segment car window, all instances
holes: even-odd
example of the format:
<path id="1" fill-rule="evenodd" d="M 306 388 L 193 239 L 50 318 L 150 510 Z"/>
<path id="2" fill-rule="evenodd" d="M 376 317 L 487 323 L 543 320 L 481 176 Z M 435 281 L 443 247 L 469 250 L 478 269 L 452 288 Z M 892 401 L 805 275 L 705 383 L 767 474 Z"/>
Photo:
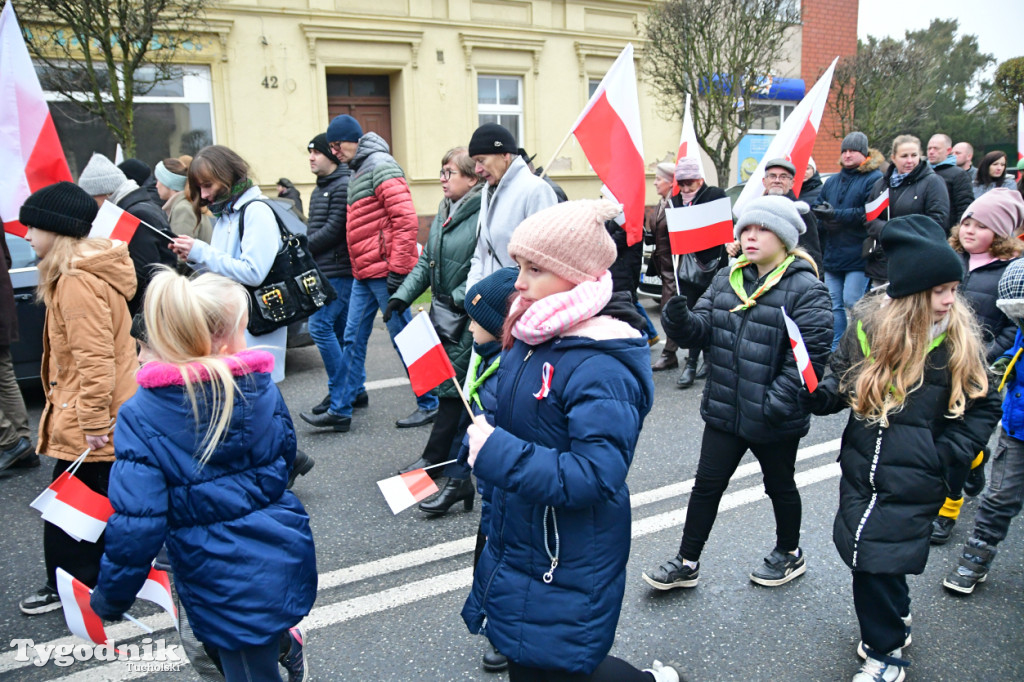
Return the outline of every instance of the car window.
<path id="1" fill-rule="evenodd" d="M 11 269 L 25 268 L 35 265 L 37 261 L 36 256 L 30 245 L 25 239 L 9 233 L 5 233 L 6 241 L 11 254 L 12 262 Z"/>

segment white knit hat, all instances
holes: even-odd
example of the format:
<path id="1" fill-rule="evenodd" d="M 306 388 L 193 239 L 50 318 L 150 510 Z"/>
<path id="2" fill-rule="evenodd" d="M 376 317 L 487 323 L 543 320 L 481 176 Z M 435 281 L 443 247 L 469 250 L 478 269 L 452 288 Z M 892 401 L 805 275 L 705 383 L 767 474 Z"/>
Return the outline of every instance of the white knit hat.
<path id="1" fill-rule="evenodd" d="M 109 195 L 116 191 L 118 187 L 127 182 L 127 176 L 105 156 L 95 152 L 79 177 L 78 185 L 91 196 Z"/>
<path id="2" fill-rule="evenodd" d="M 809 212 L 808 204 L 799 201 L 795 202 L 784 196 L 761 196 L 749 202 L 740 215 L 734 229 L 734 237 L 739 240 L 743 228 L 749 225 L 759 225 L 772 231 L 790 251 L 797 246 L 799 235 L 805 233 L 806 227 L 800 214 Z"/>

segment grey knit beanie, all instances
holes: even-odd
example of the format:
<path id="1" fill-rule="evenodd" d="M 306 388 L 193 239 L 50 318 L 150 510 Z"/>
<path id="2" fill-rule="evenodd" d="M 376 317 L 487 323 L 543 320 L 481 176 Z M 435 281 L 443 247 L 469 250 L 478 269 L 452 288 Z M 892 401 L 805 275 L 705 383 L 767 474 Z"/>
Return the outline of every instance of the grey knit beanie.
<path id="1" fill-rule="evenodd" d="M 810 210 L 806 203 L 798 201 L 795 202 L 784 196 L 761 196 L 749 202 L 739 217 L 734 229 L 734 237 L 739 240 L 743 228 L 749 225 L 759 225 L 772 231 L 783 243 L 789 252 L 796 247 L 800 235 L 806 231 L 806 227 L 801 217 L 801 213 L 806 213 Z"/>
<path id="2" fill-rule="evenodd" d="M 127 181 L 127 176 L 105 156 L 95 152 L 79 177 L 78 185 L 91 196 L 109 195 Z"/>
<path id="3" fill-rule="evenodd" d="M 850 133 L 842 140 L 841 151 L 851 150 L 859 152 L 866 157 L 869 153 L 868 144 L 868 138 L 863 132 L 855 131 Z"/>

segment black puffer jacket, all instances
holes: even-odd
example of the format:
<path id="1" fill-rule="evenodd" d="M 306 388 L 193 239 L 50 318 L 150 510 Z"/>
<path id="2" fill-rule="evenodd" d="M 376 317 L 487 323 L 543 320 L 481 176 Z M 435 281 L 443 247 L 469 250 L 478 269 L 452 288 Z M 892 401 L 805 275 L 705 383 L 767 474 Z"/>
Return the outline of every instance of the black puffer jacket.
<path id="1" fill-rule="evenodd" d="M 800 330 L 816 374 L 820 377 L 828 357 L 833 336 L 833 318 L 828 290 L 817 278 L 810 263 L 798 257 L 787 269 L 782 279 L 746 311 L 729 312 L 741 302 L 729 283 L 730 268 L 721 269 L 691 312 L 686 307 L 684 297 L 676 297 L 663 307 L 662 322 L 666 334 L 683 348 L 709 347 L 709 374 L 702 397 L 701 414 L 707 425 L 754 442 L 764 442 L 801 437 L 808 432 L 810 417 L 799 405 L 798 398 L 801 382 L 781 309 L 783 305 Z M 758 278 L 756 265 L 742 268 L 744 288 L 748 295 L 764 282 Z"/>
<path id="2" fill-rule="evenodd" d="M 332 174 L 317 178 L 317 186 L 309 198 L 308 235 L 309 248 L 317 264 L 328 278 L 353 277 L 346 239 L 347 192 L 351 171 L 347 164 L 341 163 Z"/>
<path id="3" fill-rule="evenodd" d="M 605 228 L 613 240 L 616 246 L 617 255 L 616 259 L 609 268 L 613 281 L 613 291 L 623 291 L 630 295 L 631 300 L 636 301 L 636 292 L 639 285 L 643 251 L 643 244 L 641 240 L 631 246 L 627 245 L 627 235 L 623 227 L 614 220 L 605 221 Z"/>
<path id="4" fill-rule="evenodd" d="M 934 166 L 933 170 L 946 184 L 950 205 L 949 218 L 944 226 L 947 232 L 956 224 L 960 222 L 962 215 L 975 199 L 970 175 L 958 167 L 955 162 L 955 158 L 950 158 Z"/>
<path id="5" fill-rule="evenodd" d="M 116 204 L 122 209 L 151 226 L 165 233 L 167 237 L 162 239 L 157 233 L 143 225 L 139 226 L 128 245 L 128 250 L 136 272 L 137 286 L 135 295 L 128 303 L 129 312 L 133 315 L 141 311 L 145 291 L 156 266 L 165 265 L 174 269 L 178 259 L 168 246 L 175 236 L 171 231 L 167 216 L 161 208 L 152 202 L 148 191 L 144 188 L 137 188 L 126 195 Z"/>
<path id="6" fill-rule="evenodd" d="M 1017 327 L 996 305 L 999 280 L 1012 260 L 996 260 L 972 271 L 968 269 L 969 258 L 968 254 L 959 254 L 962 258 L 965 276 L 958 290 L 968 300 L 982 329 L 982 337 L 985 345 L 986 361 L 990 364 L 1006 351 L 1013 346 Z"/>
<path id="7" fill-rule="evenodd" d="M 887 222 L 893 218 L 916 214 L 928 216 L 945 229 L 948 236 L 949 199 L 945 183 L 931 168 L 926 160 L 922 159 L 918 165 L 896 188 L 890 187 L 889 180 L 895 170 L 895 165 L 891 165 L 885 175 L 875 182 L 868 198 L 868 203 L 879 197 L 885 189 L 889 188 L 889 199 L 888 218 L 871 221 L 867 224 L 868 242 L 865 246 L 865 250 L 870 250 L 865 271 L 870 278 L 877 280 L 887 280 L 887 258 L 877 240 Z"/>
<path id="8" fill-rule="evenodd" d="M 970 403 L 963 417 L 953 420 L 944 417 L 950 394 L 949 347 L 944 341 L 929 353 L 922 385 L 909 395 L 902 411 L 890 414 L 888 429 L 856 418 L 852 412 L 843 435 L 839 460 L 842 471 L 839 508 L 833 526 L 833 541 L 842 559 L 854 570 L 887 574 L 921 574 L 928 558 L 931 524 L 949 491 L 945 476 L 952 465 L 966 466 L 985 445 L 1001 414 L 996 382 L 990 379 L 988 395 Z M 821 382 L 816 391 L 825 402 L 814 410 L 818 415 L 841 411 L 850 404 L 848 394 L 839 392 L 839 379 L 863 354 L 857 333 L 857 324 L 852 323 L 831 360 L 832 373 Z"/>
<path id="9" fill-rule="evenodd" d="M 799 199 L 811 206 L 815 204 L 822 189 L 823 183 L 819 172 L 815 171 L 813 175 L 802 183 Z"/>

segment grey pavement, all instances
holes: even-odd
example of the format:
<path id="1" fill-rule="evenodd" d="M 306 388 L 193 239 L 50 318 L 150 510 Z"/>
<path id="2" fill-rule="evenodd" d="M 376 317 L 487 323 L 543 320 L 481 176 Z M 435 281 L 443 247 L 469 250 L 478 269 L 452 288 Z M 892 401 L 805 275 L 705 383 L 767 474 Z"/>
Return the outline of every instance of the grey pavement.
<path id="1" fill-rule="evenodd" d="M 806 575 L 778 589 L 759 587 L 746 577 L 774 545 L 773 517 L 755 462 L 749 455 L 731 484 L 702 559 L 700 586 L 661 594 L 647 587 L 639 573 L 675 555 L 698 457 L 702 425 L 698 412 L 702 382 L 686 391 L 675 388 L 675 371 L 655 374 L 656 402 L 644 428 L 628 480 L 633 497 L 634 526 L 626 589 L 613 653 L 641 667 L 656 659 L 678 663 L 688 680 L 848 680 L 861 664 L 854 651 L 859 637 L 850 589 L 850 574 L 831 544 L 831 528 L 838 497 L 837 449 L 846 415 L 815 420 L 802 446 L 798 469 L 804 512 L 802 543 L 809 565 Z M 467 513 L 458 505 L 443 518 L 429 518 L 414 508 L 393 516 L 374 483 L 417 458 L 430 428 L 396 430 L 393 422 L 416 409 L 400 362 L 378 316 L 368 357 L 370 408 L 356 411 L 351 433 L 316 432 L 296 416 L 320 400 L 327 386 L 315 347 L 289 350 L 286 379 L 280 386 L 296 421 L 299 445 L 316 459 L 316 467 L 293 488 L 310 514 L 316 542 L 320 588 L 317 602 L 306 622 L 312 680 L 505 680 L 507 675 L 485 673 L 479 665 L 486 641 L 468 634 L 459 614 L 467 592 L 479 508 Z M 951 597 L 939 583 L 953 565 L 978 504 L 968 499 L 950 544 L 933 549 L 924 575 L 910 577 L 914 626 L 908 680 L 1024 680 L 1024 536 L 1018 519 L 1001 547 L 989 580 L 969 598 Z M 16 661 L 11 640 L 30 637 L 36 643 L 72 642 L 60 611 L 29 618 L 19 613 L 16 602 L 43 583 L 41 519 L 27 504 L 50 482 L 51 461 L 0 481 L 0 502 L 6 532 L 0 535 L 0 577 L 5 587 L 0 605 L 0 680 L 196 680 L 188 665 L 177 672 L 133 672 L 126 663 L 78 662 L 62 667 Z M 153 637 L 177 641 L 167 617 L 141 601 L 130 611 L 158 628 Z M 138 643 L 144 634 L 132 624 L 120 623 L 109 627 L 121 641 Z M 39 418 L 41 392 L 27 392 L 34 421 Z"/>

